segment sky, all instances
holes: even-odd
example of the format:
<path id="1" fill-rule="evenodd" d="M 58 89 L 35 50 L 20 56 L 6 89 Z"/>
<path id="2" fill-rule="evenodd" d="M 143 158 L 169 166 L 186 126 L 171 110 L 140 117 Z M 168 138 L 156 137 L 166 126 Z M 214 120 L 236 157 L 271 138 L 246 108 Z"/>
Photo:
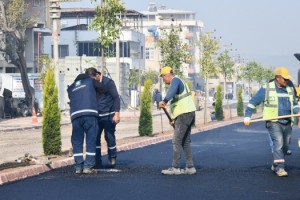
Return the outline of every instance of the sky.
<path id="1" fill-rule="evenodd" d="M 299 21 L 300 17 L 300 0 L 183 0 L 154 0 L 150 1 L 144 0 L 123 0 L 127 9 L 133 9 L 139 11 L 147 10 L 149 2 L 155 2 L 158 6 L 163 5 L 173 9 L 193 11 L 197 13 L 197 19 L 203 21 L 204 25 L 203 32 L 217 31 L 213 34 L 217 37 L 222 37 L 221 44 L 226 45 L 232 44 L 232 48 L 238 50 L 231 56 L 236 56 L 234 54 L 238 54 L 247 61 L 255 61 L 259 63 L 263 66 L 275 68 L 281 66 L 288 68 L 294 79 L 297 79 L 297 73 L 300 68 L 299 61 L 294 57 L 294 53 L 300 53 L 300 25 Z"/>
<path id="2" fill-rule="evenodd" d="M 203 21 L 204 25 L 203 32 L 209 32 L 216 30 L 214 34 L 217 38 L 222 37 L 221 44 L 226 45 L 232 44 L 232 49 L 238 49 L 231 56 L 235 56 L 238 54 L 247 61 L 255 61 L 266 67 L 277 67 L 282 66 L 288 68 L 294 80 L 297 80 L 297 73 L 300 68 L 300 62 L 294 57 L 294 53 L 300 53 L 300 25 L 299 21 L 300 17 L 300 0 L 183 0 L 123 0 L 127 9 L 132 9 L 138 11 L 143 11 L 147 10 L 149 2 L 154 2 L 159 6 L 163 5 L 173 9 L 180 10 L 193 11 L 197 13 L 197 20 Z M 82 5 L 87 5 L 87 3 L 79 3 Z M 90 2 L 90 0 L 84 0 Z"/>

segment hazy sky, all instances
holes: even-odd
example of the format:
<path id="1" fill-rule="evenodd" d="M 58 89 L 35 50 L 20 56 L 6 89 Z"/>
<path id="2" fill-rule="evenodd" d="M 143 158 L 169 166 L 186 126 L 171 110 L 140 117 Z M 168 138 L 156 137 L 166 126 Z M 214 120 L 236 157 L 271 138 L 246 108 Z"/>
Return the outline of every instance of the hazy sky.
<path id="1" fill-rule="evenodd" d="M 235 47 L 241 56 L 249 61 L 254 60 L 260 63 L 264 66 L 270 66 L 274 67 L 283 66 L 287 67 L 290 71 L 295 79 L 297 79 L 297 72 L 300 67 L 299 61 L 292 54 L 300 52 L 300 0 L 158 0 L 154 1 L 140 0 L 123 0 L 127 9 L 133 9 L 139 11 L 146 10 L 149 2 L 154 2 L 158 5 L 164 5 L 170 8 L 176 9 L 193 11 L 197 12 L 197 19 L 204 21 L 204 31 L 211 31 L 216 29 L 215 36 L 222 37 L 222 43 L 226 45 L 232 43 L 234 49 Z"/>
<path id="2" fill-rule="evenodd" d="M 197 19 L 204 22 L 204 32 L 216 30 L 215 37 L 222 37 L 222 44 L 228 45 L 232 43 L 234 48 L 241 57 L 249 61 L 255 60 L 264 66 L 270 66 L 275 67 L 282 66 L 287 67 L 295 80 L 297 80 L 297 72 L 300 67 L 298 60 L 292 55 L 295 53 L 300 53 L 300 0 L 155 0 L 123 0 L 127 9 L 133 9 L 139 11 L 147 10 L 149 2 L 154 2 L 159 6 L 164 5 L 170 8 L 180 10 L 185 10 L 197 12 Z M 91 0 L 82 0 L 86 3 L 71 3 L 77 6 L 83 7 L 91 7 Z"/>

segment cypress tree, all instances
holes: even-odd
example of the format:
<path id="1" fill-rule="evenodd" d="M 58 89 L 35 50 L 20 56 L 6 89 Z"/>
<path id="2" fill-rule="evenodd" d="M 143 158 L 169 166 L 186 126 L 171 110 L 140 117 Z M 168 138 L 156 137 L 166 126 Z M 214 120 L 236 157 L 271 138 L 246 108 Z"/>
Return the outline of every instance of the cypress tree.
<path id="1" fill-rule="evenodd" d="M 219 121 L 223 120 L 224 117 L 222 103 L 223 105 L 222 100 L 222 88 L 220 84 L 217 88 L 216 97 L 215 107 L 215 111 L 216 119 Z"/>
<path id="2" fill-rule="evenodd" d="M 244 106 L 242 94 L 242 88 L 239 88 L 238 91 L 238 95 L 237 110 L 237 115 L 240 117 L 244 116 Z"/>
<path id="3" fill-rule="evenodd" d="M 150 136 L 153 134 L 152 117 L 151 111 L 152 101 L 151 89 L 152 81 L 150 80 L 146 80 L 144 84 L 144 91 L 142 92 L 141 99 L 140 113 L 139 122 L 139 135 L 142 136 Z"/>
<path id="4" fill-rule="evenodd" d="M 50 155 L 52 154 L 57 155 L 61 153 L 61 130 L 60 132 L 61 123 L 60 125 L 61 120 L 61 116 L 58 104 L 58 90 L 56 86 L 55 87 L 54 73 L 54 69 L 52 68 L 48 68 L 44 84 L 43 97 L 43 120 L 42 125 L 43 123 L 42 131 L 43 141 L 43 146 L 44 154 L 46 155 Z"/>

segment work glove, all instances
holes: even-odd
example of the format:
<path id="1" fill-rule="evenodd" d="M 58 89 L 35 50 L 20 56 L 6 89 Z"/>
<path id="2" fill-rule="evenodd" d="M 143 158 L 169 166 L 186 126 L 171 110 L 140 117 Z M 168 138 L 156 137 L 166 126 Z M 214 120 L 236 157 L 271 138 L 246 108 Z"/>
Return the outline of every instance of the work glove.
<path id="1" fill-rule="evenodd" d="M 175 122 L 175 120 L 173 119 L 168 123 L 172 126 L 174 126 Z"/>
<path id="2" fill-rule="evenodd" d="M 245 117 L 244 120 L 244 124 L 245 126 L 249 126 L 250 124 L 251 118 L 249 117 Z"/>
<path id="3" fill-rule="evenodd" d="M 160 109 L 161 108 L 165 108 L 166 104 L 164 101 L 160 101 L 159 104 Z"/>

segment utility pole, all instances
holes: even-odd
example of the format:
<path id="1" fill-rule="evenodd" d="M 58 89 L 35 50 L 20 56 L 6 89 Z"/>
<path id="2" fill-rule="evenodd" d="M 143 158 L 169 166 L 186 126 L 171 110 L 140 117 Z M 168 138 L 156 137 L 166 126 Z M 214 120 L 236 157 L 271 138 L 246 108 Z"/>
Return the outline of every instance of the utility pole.
<path id="1" fill-rule="evenodd" d="M 38 34 L 38 43 L 37 46 L 38 44 L 37 50 L 38 48 L 37 55 L 37 71 L 35 72 L 40 73 L 40 44 L 41 32 L 38 32 L 37 36 Z"/>
<path id="2" fill-rule="evenodd" d="M 120 87 L 120 40 L 118 37 L 116 40 L 116 77 L 115 81 L 117 89 L 117 90 L 119 93 L 120 94 L 121 94 Z"/>
<path id="3" fill-rule="evenodd" d="M 102 55 L 101 60 L 101 74 L 104 75 L 105 67 L 105 61 L 104 48 L 102 43 L 101 45 L 101 57 Z M 101 8 L 101 16 L 102 18 L 104 14 L 103 11 L 104 7 L 106 6 L 106 2 L 103 0 L 101 0 L 100 6 Z M 101 27 L 100 36 L 101 38 L 104 34 L 104 27 Z"/>
<path id="4" fill-rule="evenodd" d="M 137 53 L 138 53 L 138 57 L 139 61 L 137 62 L 139 62 L 138 73 L 138 78 L 139 86 L 138 90 L 139 94 L 139 98 L 141 95 L 141 83 L 142 85 L 141 80 L 142 80 L 141 77 L 142 73 L 141 75 L 141 54 L 142 56 L 141 47 L 141 41 L 139 37 L 138 42 L 139 45 L 138 46 L 139 49 Z"/>
<path id="5" fill-rule="evenodd" d="M 58 59 L 59 56 L 58 51 L 58 31 L 59 33 L 58 26 L 58 22 L 60 18 L 60 9 L 59 0 L 49 0 L 50 6 L 50 19 L 52 19 L 52 30 L 53 48 L 53 57 L 55 68 L 54 72 L 55 76 L 55 82 L 58 89 L 59 91 L 59 78 Z"/>

